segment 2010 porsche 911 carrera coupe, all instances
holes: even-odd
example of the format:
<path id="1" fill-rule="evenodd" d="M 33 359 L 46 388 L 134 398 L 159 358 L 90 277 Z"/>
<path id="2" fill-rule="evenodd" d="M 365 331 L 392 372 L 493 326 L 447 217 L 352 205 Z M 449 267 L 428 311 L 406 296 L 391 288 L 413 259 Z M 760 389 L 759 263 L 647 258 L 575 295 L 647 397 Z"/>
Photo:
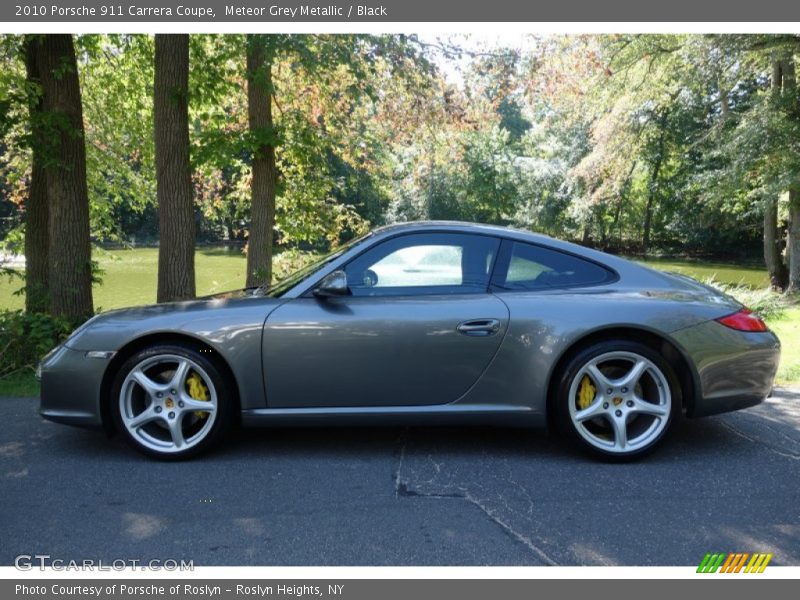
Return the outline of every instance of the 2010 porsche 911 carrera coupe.
<path id="1" fill-rule="evenodd" d="M 187 458 L 213 446 L 235 425 L 380 424 L 484 424 L 558 427 L 584 449 L 611 459 L 628 459 L 651 451 L 664 437 L 677 416 L 699 417 L 753 406 L 770 394 L 779 359 L 780 342 L 759 317 L 731 298 L 688 277 L 660 272 L 607 254 L 535 234 L 499 227 L 461 223 L 427 222 L 383 227 L 353 242 L 273 287 L 247 289 L 192 301 L 111 311 L 93 317 L 44 358 L 40 366 L 42 416 L 57 422 L 121 432 L 136 449 L 157 458 Z"/>

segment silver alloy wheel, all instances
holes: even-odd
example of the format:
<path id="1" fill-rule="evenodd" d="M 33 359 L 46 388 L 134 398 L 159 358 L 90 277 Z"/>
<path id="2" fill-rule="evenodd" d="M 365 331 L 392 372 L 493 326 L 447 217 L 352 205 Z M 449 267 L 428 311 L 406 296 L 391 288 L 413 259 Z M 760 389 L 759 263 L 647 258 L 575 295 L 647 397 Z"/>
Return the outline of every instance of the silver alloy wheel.
<path id="1" fill-rule="evenodd" d="M 672 397 L 667 377 L 652 361 L 636 353 L 627 351 L 612 351 L 593 358 L 582 367 L 574 377 L 569 390 L 569 414 L 575 429 L 583 439 L 596 448 L 613 454 L 626 454 L 645 447 L 659 438 L 668 424 L 672 406 Z M 587 407 L 581 408 L 578 403 L 579 390 L 586 375 L 595 387 L 593 398 Z"/>
<path id="2" fill-rule="evenodd" d="M 163 354 L 148 358 L 140 362 L 129 372 L 122 385 L 119 400 L 119 406 L 122 423 L 137 442 L 149 449 L 163 453 L 174 453 L 186 450 L 198 444 L 206 437 L 213 426 L 218 410 L 218 400 L 216 390 L 210 377 L 198 363 L 184 356 L 169 354 Z M 192 397 L 187 390 L 187 377 L 196 372 L 207 389 L 209 400 L 199 400 Z"/>

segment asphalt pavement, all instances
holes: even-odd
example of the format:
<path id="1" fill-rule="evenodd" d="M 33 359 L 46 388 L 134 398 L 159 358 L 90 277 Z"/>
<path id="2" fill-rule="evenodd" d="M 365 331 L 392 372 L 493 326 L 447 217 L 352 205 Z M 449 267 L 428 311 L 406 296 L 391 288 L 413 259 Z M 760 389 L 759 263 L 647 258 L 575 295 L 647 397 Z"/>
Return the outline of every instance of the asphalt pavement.
<path id="1" fill-rule="evenodd" d="M 60 560 L 191 560 L 202 565 L 695 565 L 706 552 L 774 552 L 773 564 L 800 565 L 800 389 L 780 389 L 764 405 L 712 418 L 680 421 L 665 444 L 652 456 L 632 464 L 608 464 L 588 458 L 557 438 L 542 431 L 484 428 L 245 429 L 220 449 L 190 462 L 167 463 L 150 460 L 129 449 L 121 439 L 46 422 L 37 415 L 37 399 L 0 397 L 0 564 L 9 565 L 21 554 L 46 554 Z"/>

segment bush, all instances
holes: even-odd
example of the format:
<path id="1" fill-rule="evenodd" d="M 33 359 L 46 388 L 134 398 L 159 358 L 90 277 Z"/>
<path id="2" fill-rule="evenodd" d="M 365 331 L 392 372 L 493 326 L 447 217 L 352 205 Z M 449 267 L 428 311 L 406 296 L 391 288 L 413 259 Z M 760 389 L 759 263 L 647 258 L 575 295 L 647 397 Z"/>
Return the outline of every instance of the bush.
<path id="1" fill-rule="evenodd" d="M 22 371 L 34 371 L 37 364 L 44 355 L 68 337 L 76 324 L 67 319 L 54 317 L 41 313 L 28 313 L 21 311 L 1 310 L 0 315 L 0 378 Z"/>
<path id="2" fill-rule="evenodd" d="M 320 258 L 322 254 L 295 249 L 286 249 L 275 255 L 273 261 L 273 275 L 272 282 L 276 283 L 289 276 L 312 263 Z"/>

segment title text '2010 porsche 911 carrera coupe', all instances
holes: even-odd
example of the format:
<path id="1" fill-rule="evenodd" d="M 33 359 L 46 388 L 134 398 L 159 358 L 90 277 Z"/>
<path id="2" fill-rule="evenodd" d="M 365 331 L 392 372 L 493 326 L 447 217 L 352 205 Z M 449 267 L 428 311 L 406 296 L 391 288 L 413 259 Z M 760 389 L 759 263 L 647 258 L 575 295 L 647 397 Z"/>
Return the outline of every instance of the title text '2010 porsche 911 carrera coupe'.
<path id="1" fill-rule="evenodd" d="M 554 425 L 586 450 L 615 460 L 636 457 L 656 447 L 679 415 L 698 417 L 754 406 L 770 394 L 780 355 L 779 340 L 756 315 L 730 297 L 686 277 L 660 272 L 620 258 L 536 234 L 498 227 L 462 223 L 428 222 L 386 226 L 353 242 L 273 287 L 244 290 L 191 301 L 110 311 L 88 320 L 40 364 L 42 416 L 57 422 L 120 432 L 138 450 L 158 458 L 185 458 L 207 449 L 223 438 L 233 425 L 382 424 L 485 424 L 538 427 Z"/>

